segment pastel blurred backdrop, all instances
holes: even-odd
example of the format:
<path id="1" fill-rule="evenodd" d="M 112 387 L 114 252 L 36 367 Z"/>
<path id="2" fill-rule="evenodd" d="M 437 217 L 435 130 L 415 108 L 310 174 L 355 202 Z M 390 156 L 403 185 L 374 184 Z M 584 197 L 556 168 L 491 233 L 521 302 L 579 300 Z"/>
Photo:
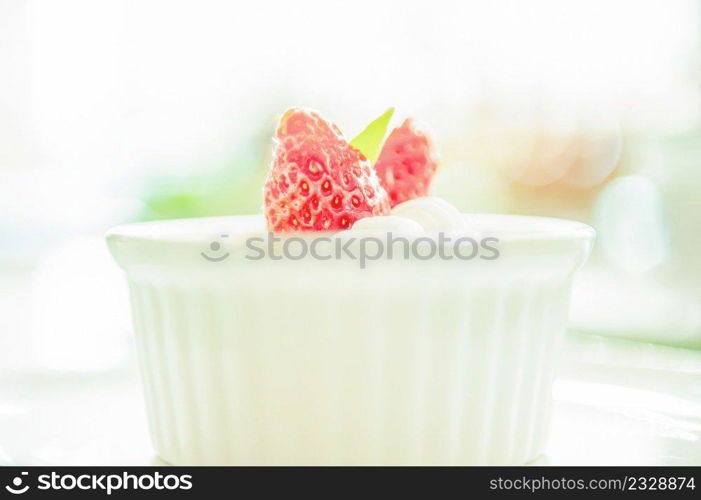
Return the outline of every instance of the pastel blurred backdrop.
<path id="1" fill-rule="evenodd" d="M 559 389 L 560 413 L 551 454 L 555 463 L 576 463 L 586 444 L 566 439 L 587 420 L 592 405 L 617 415 L 586 438 L 603 444 L 619 428 L 630 429 L 630 410 L 643 411 L 642 428 L 648 442 L 624 434 L 628 448 L 606 454 L 623 462 L 654 460 L 701 462 L 701 38 L 701 6 L 697 0 L 656 1 L 398 2 L 356 0 L 350 4 L 318 0 L 238 2 L 176 1 L 0 0 L 0 420 L 0 463 L 106 463 L 139 461 L 147 444 L 140 401 L 134 380 L 130 325 L 125 283 L 104 247 L 102 235 L 110 226 L 127 221 L 258 212 L 276 117 L 292 104 L 318 108 L 352 137 L 389 105 L 430 125 L 443 163 L 433 191 L 467 212 L 519 213 L 571 218 L 593 224 L 599 236 L 594 256 L 577 281 L 572 305 L 567 362 Z M 136 448 L 97 438 L 104 413 L 120 414 L 131 435 L 144 438 Z M 648 419 L 660 405 L 683 416 L 669 431 L 663 417 Z M 28 443 L 12 435 L 27 436 L 28 426 L 45 431 Z M 47 412 L 59 415 L 51 423 L 39 415 Z M 615 411 L 626 397 L 623 414 Z"/>

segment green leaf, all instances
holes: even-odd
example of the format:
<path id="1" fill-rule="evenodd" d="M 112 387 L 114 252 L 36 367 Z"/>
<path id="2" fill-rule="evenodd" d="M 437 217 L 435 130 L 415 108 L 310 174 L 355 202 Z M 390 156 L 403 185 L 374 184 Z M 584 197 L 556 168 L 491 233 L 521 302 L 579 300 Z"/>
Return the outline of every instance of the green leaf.
<path id="1" fill-rule="evenodd" d="M 350 142 L 351 145 L 362 152 L 371 163 L 375 163 L 379 155 L 387 130 L 388 125 L 394 113 L 394 108 L 390 108 L 380 116 L 374 120 L 359 134 Z"/>

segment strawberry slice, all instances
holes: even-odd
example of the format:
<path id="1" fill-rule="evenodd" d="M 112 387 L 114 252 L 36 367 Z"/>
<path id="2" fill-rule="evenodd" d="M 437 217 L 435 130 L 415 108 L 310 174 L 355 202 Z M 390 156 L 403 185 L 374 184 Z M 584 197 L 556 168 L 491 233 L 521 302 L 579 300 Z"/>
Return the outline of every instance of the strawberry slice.
<path id="1" fill-rule="evenodd" d="M 325 120 L 317 113 L 308 109 L 292 108 L 282 116 L 276 132 L 276 145 L 272 165 L 264 187 L 264 209 L 269 230 L 273 232 L 331 231 L 348 229 L 357 220 L 365 217 L 390 213 L 387 194 L 380 184 L 377 174 L 363 154 L 348 144 L 336 125 Z"/>
<path id="2" fill-rule="evenodd" d="M 437 167 L 437 159 L 432 142 L 426 133 L 417 128 L 411 120 L 407 119 L 400 127 L 394 129 L 386 140 L 381 151 L 375 167 L 382 185 L 388 193 L 392 207 L 407 200 L 428 195 L 430 184 Z"/>

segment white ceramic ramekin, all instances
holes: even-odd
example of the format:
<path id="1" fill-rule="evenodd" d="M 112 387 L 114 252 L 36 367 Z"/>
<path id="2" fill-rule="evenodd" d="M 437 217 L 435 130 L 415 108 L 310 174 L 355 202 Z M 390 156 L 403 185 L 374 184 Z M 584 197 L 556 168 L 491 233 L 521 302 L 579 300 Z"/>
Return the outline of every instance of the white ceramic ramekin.
<path id="1" fill-rule="evenodd" d="M 173 464 L 524 464 L 542 453 L 548 428 L 551 389 L 557 349 L 565 327 L 572 276 L 585 260 L 593 243 L 593 230 L 583 224 L 555 219 L 510 216 L 472 215 L 467 222 L 483 236 L 499 238 L 497 260 L 405 260 L 397 258 L 372 261 L 365 270 L 349 260 L 249 260 L 245 240 L 265 232 L 261 217 L 229 217 L 132 224 L 113 229 L 107 237 L 112 254 L 126 272 L 130 286 L 134 325 L 154 447 L 162 458 Z"/>

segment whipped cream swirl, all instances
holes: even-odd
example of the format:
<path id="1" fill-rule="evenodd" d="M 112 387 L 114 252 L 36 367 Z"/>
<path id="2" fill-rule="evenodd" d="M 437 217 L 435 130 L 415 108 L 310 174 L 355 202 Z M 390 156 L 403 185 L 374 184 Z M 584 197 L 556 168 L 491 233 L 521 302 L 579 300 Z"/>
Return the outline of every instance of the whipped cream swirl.
<path id="1" fill-rule="evenodd" d="M 390 215 L 368 217 L 358 220 L 349 231 L 390 231 L 405 234 L 415 234 L 440 231 L 449 232 L 466 232 L 468 228 L 464 217 L 457 208 L 439 197 L 422 197 L 413 199 L 397 205 L 392 209 Z"/>

